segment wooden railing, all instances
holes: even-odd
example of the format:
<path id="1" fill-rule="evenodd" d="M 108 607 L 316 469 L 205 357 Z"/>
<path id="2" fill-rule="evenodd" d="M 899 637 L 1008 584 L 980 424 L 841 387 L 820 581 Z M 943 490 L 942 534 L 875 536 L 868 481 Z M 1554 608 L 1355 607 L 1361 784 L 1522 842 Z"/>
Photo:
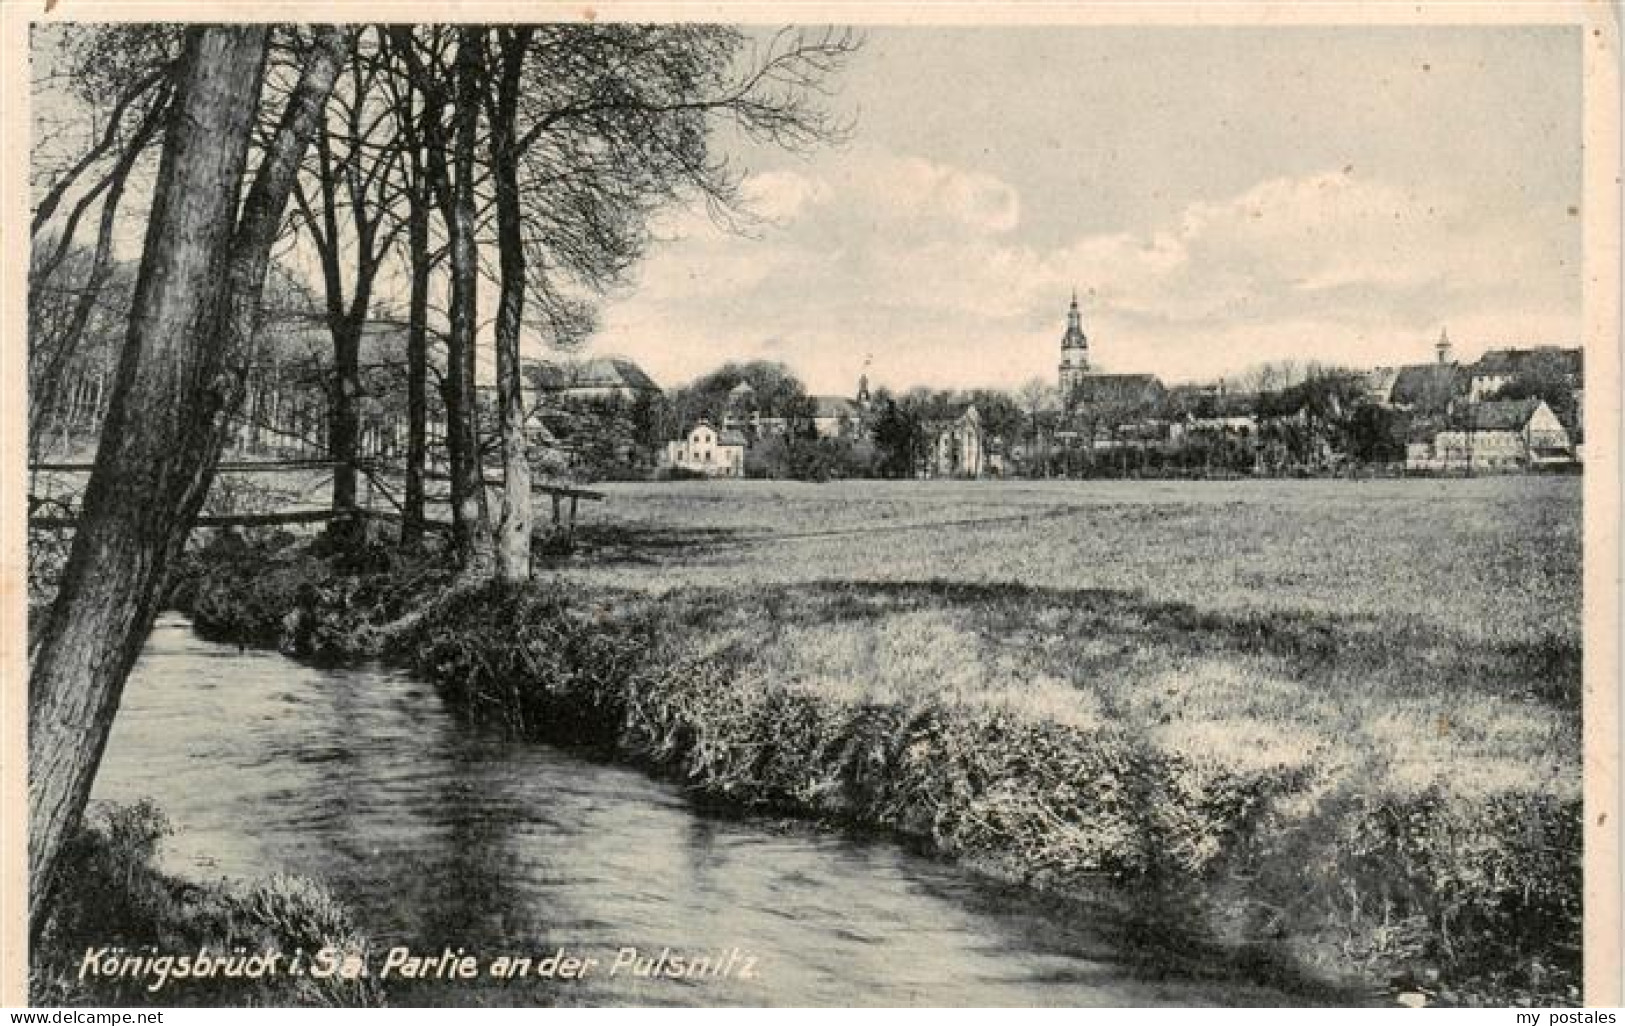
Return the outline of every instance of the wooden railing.
<path id="1" fill-rule="evenodd" d="M 363 506 L 298 509 L 276 512 L 199 515 L 194 521 L 193 527 L 253 527 L 313 524 L 353 518 L 401 523 L 404 519 L 402 508 L 382 478 L 386 468 L 377 462 L 358 462 L 353 465 L 367 480 L 372 490 L 382 495 L 395 509 L 379 509 Z M 566 542 L 573 544 L 579 501 L 605 501 L 604 493 L 566 485 L 532 482 L 532 492 L 550 496 L 554 530 L 563 530 Z M 309 459 L 280 459 L 259 461 L 222 461 L 217 467 L 218 474 L 283 473 L 317 470 L 336 470 L 346 465 L 344 461 Z M 43 461 L 29 465 L 31 472 L 64 473 L 87 473 L 95 468 L 92 462 L 63 462 Z M 33 515 L 36 500 L 31 496 L 29 526 L 43 528 L 72 528 L 77 518 L 70 515 Z M 425 519 L 424 526 L 431 530 L 450 531 L 453 525 L 445 520 Z M 424 476 L 432 480 L 449 480 L 446 474 L 429 473 Z M 487 486 L 501 487 L 500 479 L 486 478 Z M 568 499 L 567 516 L 563 504 Z"/>

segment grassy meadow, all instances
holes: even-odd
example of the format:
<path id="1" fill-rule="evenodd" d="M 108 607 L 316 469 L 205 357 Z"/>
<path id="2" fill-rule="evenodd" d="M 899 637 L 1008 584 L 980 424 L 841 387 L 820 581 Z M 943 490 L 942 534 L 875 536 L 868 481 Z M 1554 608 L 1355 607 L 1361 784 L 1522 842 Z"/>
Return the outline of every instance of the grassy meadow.
<path id="1" fill-rule="evenodd" d="M 1310 767 L 1325 787 L 1353 778 L 1405 793 L 1435 784 L 1474 795 L 1515 788 L 1576 797 L 1579 789 L 1580 481 L 1574 478 L 1506 477 L 1463 480 L 1165 482 L 852 482 L 824 485 L 744 481 L 609 486 L 609 502 L 585 507 L 581 550 L 553 568 L 562 579 L 592 588 L 693 589 L 735 596 L 714 621 L 694 628 L 715 648 L 754 637 L 762 675 L 790 686 L 882 703 L 923 697 L 999 705 L 1060 722 L 1113 721 L 1170 749 L 1239 763 Z"/>

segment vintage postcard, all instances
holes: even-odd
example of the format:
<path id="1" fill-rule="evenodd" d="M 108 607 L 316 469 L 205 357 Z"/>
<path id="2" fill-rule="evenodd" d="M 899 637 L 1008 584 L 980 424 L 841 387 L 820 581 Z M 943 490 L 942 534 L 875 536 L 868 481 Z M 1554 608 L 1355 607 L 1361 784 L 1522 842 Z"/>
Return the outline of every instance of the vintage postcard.
<path id="1" fill-rule="evenodd" d="M 4 8 L 4 680 L 2 1002 L 9 1006 L 1158 1006 L 1569 1007 L 1619 1004 L 1619 23 L 1611 4 L 311 4 L 214 6 L 33 0 Z"/>

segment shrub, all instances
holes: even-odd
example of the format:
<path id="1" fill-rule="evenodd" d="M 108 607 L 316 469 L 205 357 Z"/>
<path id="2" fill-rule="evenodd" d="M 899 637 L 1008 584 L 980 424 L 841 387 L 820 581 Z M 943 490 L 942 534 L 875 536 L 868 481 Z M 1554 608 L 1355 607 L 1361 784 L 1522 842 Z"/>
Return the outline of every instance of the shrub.
<path id="1" fill-rule="evenodd" d="M 491 584 L 453 591 L 438 600 L 408 631 L 392 642 L 391 654 L 438 684 L 455 706 L 476 717 L 499 723 L 517 734 L 592 743 L 612 742 L 626 703 L 626 685 L 646 646 L 638 624 L 612 615 L 607 605 L 579 603 L 561 589 Z"/>

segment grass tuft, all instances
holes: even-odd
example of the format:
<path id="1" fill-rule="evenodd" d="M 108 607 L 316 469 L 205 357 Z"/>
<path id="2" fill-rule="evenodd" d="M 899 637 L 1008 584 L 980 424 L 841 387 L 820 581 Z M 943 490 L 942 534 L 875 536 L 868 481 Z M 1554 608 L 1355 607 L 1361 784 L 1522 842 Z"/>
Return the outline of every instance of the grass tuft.
<path id="1" fill-rule="evenodd" d="M 320 884 L 307 879 L 280 875 L 249 884 L 195 884 L 170 877 L 155 869 L 154 859 L 170 824 L 150 802 L 96 807 L 64 849 L 53 913 L 33 945 L 28 985 L 31 1005 L 125 1007 L 158 1003 L 169 1006 L 271 1006 L 374 1007 L 383 1004 L 383 993 L 373 980 L 275 973 L 256 979 L 215 976 L 167 980 L 154 992 L 155 977 L 106 976 L 81 971 L 88 951 L 119 948 L 130 955 L 283 954 L 282 967 L 301 949 L 307 958 L 322 948 L 365 956 L 368 941 L 353 925 L 347 911 Z"/>

